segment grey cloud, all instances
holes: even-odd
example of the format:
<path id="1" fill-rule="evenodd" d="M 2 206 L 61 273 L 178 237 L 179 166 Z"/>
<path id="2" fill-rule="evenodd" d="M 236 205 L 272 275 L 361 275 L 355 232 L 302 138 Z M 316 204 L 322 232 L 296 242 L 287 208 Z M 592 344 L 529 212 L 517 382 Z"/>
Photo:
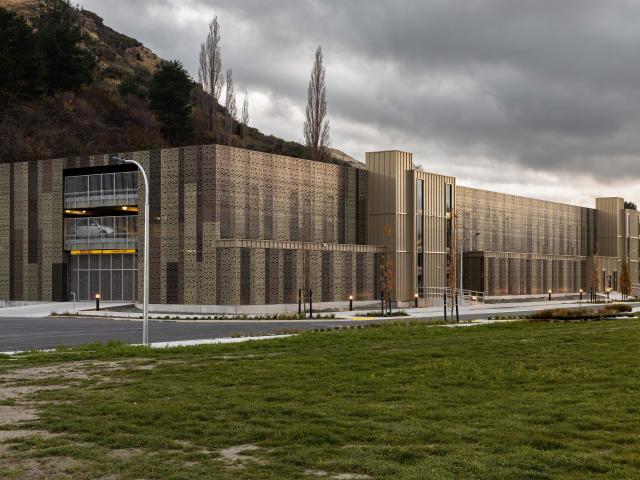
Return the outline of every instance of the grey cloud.
<path id="1" fill-rule="evenodd" d="M 289 104 L 304 108 L 307 78 L 315 45 L 323 44 L 328 72 L 329 100 L 334 146 L 355 144 L 349 134 L 363 126 L 357 145 L 389 147 L 391 141 L 406 141 L 399 148 L 416 150 L 417 158 L 437 150 L 441 158 L 434 164 L 447 166 L 464 177 L 464 168 L 481 160 L 499 168 L 506 165 L 550 173 L 560 179 L 576 173 L 605 182 L 615 182 L 623 171 L 631 172 L 624 182 L 637 185 L 640 179 L 634 171 L 640 146 L 640 108 L 640 10 L 633 1 L 561 0 L 550 2 L 535 0 L 478 0 L 469 2 L 397 0 L 393 2 L 380 0 L 218 0 L 168 0 L 112 1 L 84 0 L 82 4 L 104 17 L 106 22 L 146 43 L 164 57 L 181 59 L 195 75 L 195 56 L 209 17 L 215 12 L 221 17 L 223 32 L 223 62 L 233 68 L 237 86 L 282 99 L 288 108 L 269 107 L 269 112 L 278 112 L 278 122 L 286 122 Z M 254 117 L 259 127 L 269 126 L 272 133 L 297 131 L 294 124 L 279 127 L 257 113 Z M 334 125 L 344 125 L 344 135 Z M 362 158 L 362 151 L 352 151 L 355 156 Z"/>

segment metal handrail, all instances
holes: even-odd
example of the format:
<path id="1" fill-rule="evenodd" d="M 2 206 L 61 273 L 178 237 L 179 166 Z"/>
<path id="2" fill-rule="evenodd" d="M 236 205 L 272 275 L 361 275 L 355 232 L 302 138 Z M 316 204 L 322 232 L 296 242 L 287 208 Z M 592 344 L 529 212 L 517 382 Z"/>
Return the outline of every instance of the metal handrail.
<path id="1" fill-rule="evenodd" d="M 454 298 L 458 296 L 462 302 L 466 301 L 470 303 L 484 303 L 486 294 L 482 291 L 476 291 L 472 290 L 447 287 L 424 287 L 419 290 L 419 294 L 422 298 L 443 299 L 445 292 L 448 298 Z"/>

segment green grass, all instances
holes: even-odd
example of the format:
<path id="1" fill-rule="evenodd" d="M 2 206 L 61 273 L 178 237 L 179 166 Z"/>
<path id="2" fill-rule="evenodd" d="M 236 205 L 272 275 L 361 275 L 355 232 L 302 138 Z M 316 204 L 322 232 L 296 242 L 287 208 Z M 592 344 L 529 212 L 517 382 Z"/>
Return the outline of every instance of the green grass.
<path id="1" fill-rule="evenodd" d="M 463 328 L 435 328 L 422 325 L 401 325 L 304 334 L 289 339 L 158 351 L 113 344 L 65 350 L 52 355 L 32 353 L 17 359 L 0 358 L 0 370 L 78 360 L 122 360 L 141 356 L 159 364 L 154 370 L 124 370 L 108 374 L 118 383 L 101 383 L 92 378 L 71 389 L 40 392 L 37 399 L 50 400 L 39 420 L 30 423 L 31 427 L 67 434 L 63 437 L 26 439 L 14 442 L 18 455 L 41 457 L 62 456 L 78 459 L 84 466 L 73 472 L 73 478 L 98 478 L 112 474 L 121 479 L 313 479 L 304 470 L 367 475 L 376 479 L 455 479 L 640 478 L 640 321 L 632 319 L 583 323 L 516 323 Z M 216 456 L 219 449 L 250 443 L 262 448 L 249 454 L 263 463 L 247 462 L 243 468 L 230 469 Z M 143 449 L 144 453 L 120 460 L 108 454 L 111 449 Z"/>

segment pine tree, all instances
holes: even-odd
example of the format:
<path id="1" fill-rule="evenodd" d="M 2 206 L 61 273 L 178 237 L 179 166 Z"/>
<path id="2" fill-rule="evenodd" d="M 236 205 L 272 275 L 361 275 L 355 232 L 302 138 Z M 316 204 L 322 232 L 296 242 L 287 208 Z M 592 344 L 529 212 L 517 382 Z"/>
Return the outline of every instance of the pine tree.
<path id="1" fill-rule="evenodd" d="M 68 0 L 41 0 L 38 9 L 38 15 L 34 22 L 38 44 L 44 63 L 44 78 L 49 94 L 61 91 L 74 90 L 93 81 L 93 69 L 96 63 L 95 56 L 80 45 L 82 38 L 78 13 Z"/>
<path id="2" fill-rule="evenodd" d="M 38 50 L 36 39 L 32 29 L 23 18 L 4 8 L 0 8 L 0 59 L 2 59 L 2 65 L 0 69 L 0 106 L 5 105 L 11 97 L 15 97 L 23 99 L 32 99 L 42 94 L 45 88 L 43 78 L 43 62 Z"/>
<path id="3" fill-rule="evenodd" d="M 191 116 L 191 107 L 190 103 L 192 86 L 192 80 L 181 62 L 177 61 L 161 62 L 153 76 L 150 87 L 150 106 L 162 124 L 162 131 L 165 137 L 175 146 L 183 145 L 191 140 L 193 133 L 193 124 Z"/>

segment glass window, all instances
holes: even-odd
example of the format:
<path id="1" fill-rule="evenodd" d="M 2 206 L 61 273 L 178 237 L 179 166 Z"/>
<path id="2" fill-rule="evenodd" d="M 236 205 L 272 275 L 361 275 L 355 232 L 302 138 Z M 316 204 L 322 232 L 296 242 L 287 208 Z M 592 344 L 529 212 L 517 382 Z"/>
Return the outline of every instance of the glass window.
<path id="1" fill-rule="evenodd" d="M 89 179 L 89 185 L 90 195 L 93 196 L 98 196 L 98 198 L 101 194 L 102 187 L 101 176 L 99 175 L 92 175 L 88 177 Z"/>
<path id="2" fill-rule="evenodd" d="M 445 206 L 447 211 L 448 211 L 452 210 L 453 194 L 452 185 L 450 184 L 445 184 Z"/>
<path id="3" fill-rule="evenodd" d="M 66 177 L 65 180 L 65 193 L 75 193 L 76 184 L 75 179 L 75 177 Z"/>
<path id="4" fill-rule="evenodd" d="M 125 175 L 127 175 L 127 187 L 131 190 L 136 190 L 137 188 L 137 181 L 138 173 L 136 172 L 129 172 Z"/>
<path id="5" fill-rule="evenodd" d="M 102 181 L 103 193 L 105 195 L 113 195 L 114 183 L 114 175 L 112 174 L 105 174 Z"/>
<path id="6" fill-rule="evenodd" d="M 424 282 L 424 253 L 418 253 L 417 258 L 417 279 L 418 292 L 421 298 L 423 294 Z"/>
<path id="7" fill-rule="evenodd" d="M 418 179 L 416 185 L 416 210 L 421 213 L 424 209 L 424 180 L 420 179 Z"/>

